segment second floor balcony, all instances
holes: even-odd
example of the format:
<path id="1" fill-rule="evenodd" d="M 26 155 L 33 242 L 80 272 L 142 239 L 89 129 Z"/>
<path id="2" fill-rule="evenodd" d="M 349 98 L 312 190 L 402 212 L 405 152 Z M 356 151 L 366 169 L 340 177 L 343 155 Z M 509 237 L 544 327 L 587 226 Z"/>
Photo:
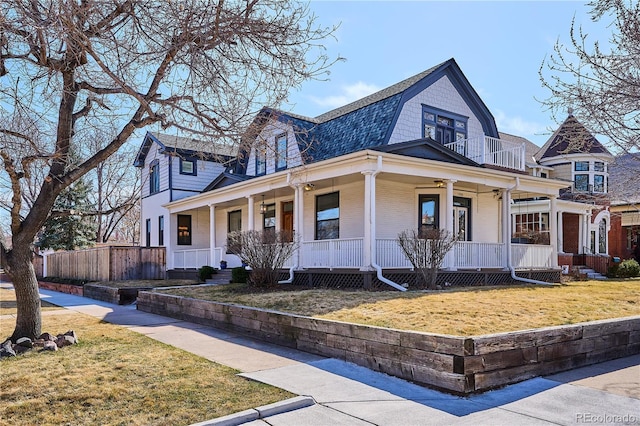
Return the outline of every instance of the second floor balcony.
<path id="1" fill-rule="evenodd" d="M 486 136 L 482 137 L 458 140 L 449 144 L 445 144 L 446 147 L 480 164 L 489 165 L 512 170 L 525 171 L 525 144 Z"/>

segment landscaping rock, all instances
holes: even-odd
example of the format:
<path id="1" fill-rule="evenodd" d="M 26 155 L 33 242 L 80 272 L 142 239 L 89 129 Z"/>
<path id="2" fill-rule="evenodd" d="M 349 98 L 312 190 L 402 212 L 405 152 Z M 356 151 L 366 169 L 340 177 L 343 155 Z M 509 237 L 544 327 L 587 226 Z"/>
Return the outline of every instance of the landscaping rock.
<path id="1" fill-rule="evenodd" d="M 13 350 L 13 346 L 11 340 L 7 340 L 0 345 L 0 358 L 9 357 L 15 357 L 17 353 Z"/>
<path id="2" fill-rule="evenodd" d="M 13 348 L 17 355 L 19 355 L 32 350 L 32 348 L 19 345 L 15 344 L 17 345 L 13 345 Z"/>
<path id="3" fill-rule="evenodd" d="M 75 332 L 76 331 L 70 330 L 63 334 L 66 336 L 69 336 L 73 338 L 73 344 L 75 344 L 79 343 L 77 336 Z"/>
<path id="4" fill-rule="evenodd" d="M 45 341 L 44 345 L 42 349 L 44 351 L 57 351 L 58 349 L 58 347 L 56 343 L 52 341 Z"/>
<path id="5" fill-rule="evenodd" d="M 32 348 L 33 346 L 33 342 L 30 338 L 26 337 L 21 337 L 23 338 L 19 338 L 16 342 L 16 345 L 19 346 L 27 348 Z"/>
<path id="6" fill-rule="evenodd" d="M 40 335 L 39 339 L 41 339 L 45 341 L 55 341 L 55 337 L 49 333 L 47 333 L 45 332 Z"/>
<path id="7" fill-rule="evenodd" d="M 65 346 L 69 346 L 75 344 L 75 340 L 72 336 L 64 335 L 59 335 L 55 342 L 58 347 L 61 348 Z"/>

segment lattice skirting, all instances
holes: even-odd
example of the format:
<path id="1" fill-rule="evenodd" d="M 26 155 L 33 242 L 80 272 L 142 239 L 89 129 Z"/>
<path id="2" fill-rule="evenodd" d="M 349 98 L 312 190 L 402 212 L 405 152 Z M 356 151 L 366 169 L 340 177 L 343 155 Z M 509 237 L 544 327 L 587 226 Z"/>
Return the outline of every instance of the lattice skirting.
<path id="1" fill-rule="evenodd" d="M 377 279 L 376 273 L 371 271 L 343 270 L 310 269 L 301 271 L 295 271 L 293 285 L 327 288 L 350 289 L 389 290 L 391 287 Z M 509 271 L 457 271 L 453 272 L 445 271 L 438 272 L 437 284 L 444 288 L 453 287 L 508 285 L 522 285 L 521 281 L 513 280 Z M 425 287 L 418 284 L 417 274 L 409 270 L 388 270 L 383 273 L 383 276 L 399 284 L 408 284 L 408 289 L 419 289 Z M 561 270 L 533 270 L 531 271 L 517 271 L 516 276 L 546 282 L 560 282 Z M 281 279 L 288 279 L 288 274 L 282 273 Z"/>

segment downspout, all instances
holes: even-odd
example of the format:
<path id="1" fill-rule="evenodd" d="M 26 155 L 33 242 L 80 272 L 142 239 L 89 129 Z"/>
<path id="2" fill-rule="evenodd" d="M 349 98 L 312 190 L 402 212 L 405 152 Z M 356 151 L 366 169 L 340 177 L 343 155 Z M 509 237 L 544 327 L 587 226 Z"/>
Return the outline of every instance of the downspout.
<path id="1" fill-rule="evenodd" d="M 287 175 L 287 185 L 294 189 L 294 216 L 296 227 L 299 226 L 300 221 L 299 208 L 298 204 L 299 200 L 299 194 L 298 185 L 291 184 L 291 174 L 290 171 Z M 287 279 L 278 281 L 278 284 L 292 284 L 294 279 L 294 270 L 298 268 L 299 253 L 296 253 L 295 261 L 293 266 L 289 268 L 289 278 Z M 297 252 L 299 249 L 299 245 L 298 247 Z"/>
<path id="2" fill-rule="evenodd" d="M 399 284 L 384 277 L 382 271 L 382 267 L 376 263 L 376 252 L 375 248 L 376 240 L 376 209 L 375 178 L 382 170 L 382 156 L 377 156 L 377 164 L 376 168 L 371 175 L 371 180 L 370 207 L 371 233 L 370 232 L 371 240 L 371 247 L 370 248 L 372 256 L 371 261 L 371 266 L 375 269 L 378 280 L 398 290 L 403 292 L 407 290 L 407 288 Z"/>
<path id="3" fill-rule="evenodd" d="M 503 201 L 506 205 L 505 212 L 505 220 L 508 224 L 508 233 L 508 238 L 506 238 L 507 256 L 507 264 L 511 274 L 511 278 L 515 281 L 525 282 L 525 283 L 541 285 L 554 285 L 551 283 L 516 276 L 515 268 L 512 264 L 511 244 L 511 210 L 509 205 L 511 198 L 511 191 L 518 188 L 520 184 L 520 179 L 516 176 L 516 183 L 511 187 L 506 189 L 503 196 Z"/>

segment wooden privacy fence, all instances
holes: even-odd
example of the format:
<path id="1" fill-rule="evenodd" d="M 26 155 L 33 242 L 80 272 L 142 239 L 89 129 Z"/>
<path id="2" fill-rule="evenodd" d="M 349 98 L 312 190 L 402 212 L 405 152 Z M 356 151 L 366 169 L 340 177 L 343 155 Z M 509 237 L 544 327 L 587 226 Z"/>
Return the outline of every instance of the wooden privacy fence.
<path id="1" fill-rule="evenodd" d="M 92 281 L 115 281 L 139 279 L 164 279 L 166 271 L 165 247 L 127 247 L 109 246 L 81 250 L 58 252 L 46 255 L 46 276 L 63 278 L 82 279 Z"/>

